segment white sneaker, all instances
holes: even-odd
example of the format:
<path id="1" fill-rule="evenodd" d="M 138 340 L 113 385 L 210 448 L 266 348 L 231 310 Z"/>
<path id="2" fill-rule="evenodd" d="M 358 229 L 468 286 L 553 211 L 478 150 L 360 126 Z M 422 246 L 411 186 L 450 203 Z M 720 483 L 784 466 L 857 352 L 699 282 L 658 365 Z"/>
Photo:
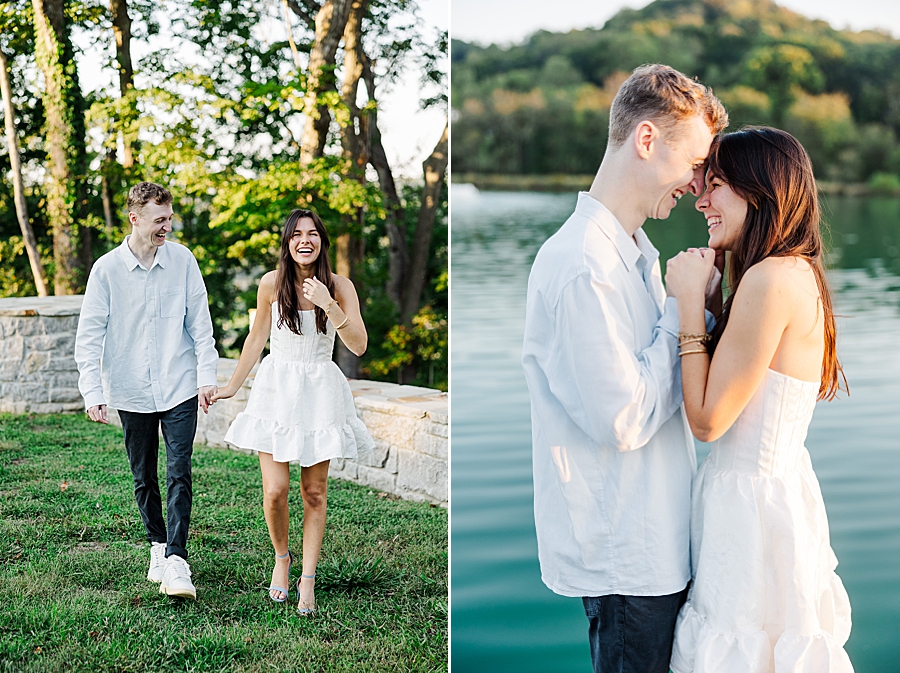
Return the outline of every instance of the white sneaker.
<path id="1" fill-rule="evenodd" d="M 147 575 L 147 579 L 152 582 L 157 583 L 162 581 L 164 569 L 166 564 L 165 553 L 167 545 L 165 543 L 151 542 L 150 559 L 150 563 Z"/>
<path id="2" fill-rule="evenodd" d="M 171 555 L 166 561 L 159 592 L 171 596 L 176 596 L 196 599 L 196 590 L 190 579 L 191 575 L 190 568 L 186 560 L 176 555 Z"/>

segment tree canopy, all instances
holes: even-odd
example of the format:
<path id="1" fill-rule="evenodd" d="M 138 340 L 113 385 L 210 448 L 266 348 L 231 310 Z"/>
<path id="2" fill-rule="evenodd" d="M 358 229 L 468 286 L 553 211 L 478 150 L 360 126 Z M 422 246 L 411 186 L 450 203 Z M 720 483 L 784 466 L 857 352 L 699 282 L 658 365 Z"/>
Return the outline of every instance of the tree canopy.
<path id="1" fill-rule="evenodd" d="M 422 106 L 445 107 L 447 34 L 423 25 L 413 0 L 215 0 L 164 1 L 126 0 L 16 0 L 0 7 L 0 46 L 8 60 L 27 209 L 44 269 L 60 294 L 82 290 L 93 259 L 118 245 L 129 230 L 124 204 L 129 186 L 143 179 L 162 184 L 174 192 L 178 239 L 192 249 L 205 276 L 220 353 L 235 357 L 245 337 L 259 275 L 276 265 L 282 224 L 292 208 L 315 208 L 328 226 L 337 271 L 356 283 L 370 335 L 370 349 L 361 363 L 348 356 L 338 361 L 348 374 L 445 387 L 447 378 L 447 235 L 445 170 L 448 162 L 447 131 L 435 139 L 418 179 L 395 179 L 377 122 L 380 99 L 406 69 L 420 72 Z M 0 182 L 0 297 L 36 293 L 15 208 L 12 180 Z M 78 47 L 104 56 L 103 69 L 113 84 L 99 87 L 78 81 L 78 62 L 86 56 Z M 9 176 L 10 153 L 0 153 L 0 168 Z M 61 231 L 69 237 L 68 248 L 61 248 Z M 60 85 L 45 86 L 59 72 Z M 67 173 L 53 163 L 58 156 Z"/>
<path id="2" fill-rule="evenodd" d="M 540 31 L 512 47 L 481 46 L 453 40 L 453 172 L 526 174 L 595 172 L 607 143 L 609 106 L 621 82 L 637 65 L 655 62 L 666 63 L 712 87 L 730 112 L 730 131 L 747 124 L 772 124 L 795 134 L 808 149 L 819 179 L 859 182 L 893 175 L 900 186 L 900 42 L 885 33 L 840 31 L 819 20 L 811 20 L 767 0 L 657 0 L 639 10 L 622 9 L 601 28 L 558 33 Z"/>

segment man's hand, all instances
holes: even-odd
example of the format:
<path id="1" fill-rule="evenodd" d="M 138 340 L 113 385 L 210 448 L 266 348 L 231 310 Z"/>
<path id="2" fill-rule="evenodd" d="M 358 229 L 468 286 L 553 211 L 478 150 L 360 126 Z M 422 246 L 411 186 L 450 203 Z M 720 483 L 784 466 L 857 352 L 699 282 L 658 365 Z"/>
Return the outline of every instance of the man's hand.
<path id="1" fill-rule="evenodd" d="M 107 412 L 107 408 L 105 404 L 101 405 L 97 405 L 90 407 L 87 411 L 90 420 L 104 424 L 108 424 Z"/>
<path id="2" fill-rule="evenodd" d="M 214 385 L 212 386 L 205 386 L 198 389 L 198 399 L 200 406 L 204 412 L 208 414 L 208 409 L 214 400 L 212 399 L 219 389 Z"/>

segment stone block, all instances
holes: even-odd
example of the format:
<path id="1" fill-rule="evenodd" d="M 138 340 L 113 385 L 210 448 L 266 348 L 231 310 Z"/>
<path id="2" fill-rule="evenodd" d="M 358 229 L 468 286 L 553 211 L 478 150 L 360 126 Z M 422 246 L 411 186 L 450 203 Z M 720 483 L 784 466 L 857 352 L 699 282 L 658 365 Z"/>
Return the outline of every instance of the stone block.
<path id="1" fill-rule="evenodd" d="M 431 422 L 426 425 L 426 432 L 433 435 L 447 438 L 449 435 L 449 425 L 446 423 Z"/>
<path id="2" fill-rule="evenodd" d="M 14 381 L 20 378 L 20 373 L 22 370 L 22 364 L 21 359 L 8 359 L 0 360 L 0 381 Z"/>
<path id="3" fill-rule="evenodd" d="M 26 374 L 32 374 L 42 368 L 50 362 L 50 352 L 29 351 L 25 356 L 24 369 Z"/>
<path id="4" fill-rule="evenodd" d="M 366 452 L 361 452 L 356 460 L 358 464 L 376 468 L 383 468 L 387 460 L 389 451 L 389 445 L 381 440 L 376 440 L 376 445 L 374 450 Z"/>
<path id="5" fill-rule="evenodd" d="M 447 501 L 448 489 L 447 480 L 447 462 L 428 455 L 418 453 L 406 449 L 398 448 L 398 464 L 397 487 L 404 491 L 422 493 L 439 502 Z"/>
<path id="6" fill-rule="evenodd" d="M 449 414 L 445 411 L 428 411 L 426 416 L 433 421 L 445 425 L 449 425 Z"/>
<path id="7" fill-rule="evenodd" d="M 0 338 L 0 359 L 21 360 L 24 356 L 25 349 L 24 346 L 24 340 L 21 336 L 15 335 Z"/>
<path id="8" fill-rule="evenodd" d="M 381 414 L 367 414 L 364 419 L 367 427 L 374 438 L 392 446 L 413 447 L 416 433 L 416 424 L 406 417 Z"/>
<path id="9" fill-rule="evenodd" d="M 10 399 L 0 399 L 0 413 L 25 414 L 28 410 L 28 403 L 20 399 Z"/>
<path id="10" fill-rule="evenodd" d="M 54 371 L 49 369 L 43 372 L 44 378 L 48 384 L 55 388 L 73 388 L 77 389 L 79 378 L 78 372 L 73 370 L 65 371 Z"/>
<path id="11" fill-rule="evenodd" d="M 61 354 L 52 353 L 49 361 L 45 367 L 45 370 L 53 372 L 60 372 L 73 371 L 77 373 L 77 366 L 71 353 L 59 353 Z"/>
<path id="12" fill-rule="evenodd" d="M 337 469 L 333 462 L 329 465 L 329 476 L 346 480 L 355 481 L 358 475 L 358 465 L 354 462 L 349 460 L 344 462 L 343 469 Z"/>
<path id="13" fill-rule="evenodd" d="M 58 387 L 60 388 L 54 387 L 50 388 L 49 398 L 50 402 L 73 404 L 80 406 L 82 405 L 83 399 L 78 388 L 70 388 Z"/>
<path id="14" fill-rule="evenodd" d="M 394 493 L 396 489 L 396 475 L 389 473 L 382 469 L 369 467 L 362 465 L 358 465 L 358 473 L 356 478 L 357 482 L 363 485 L 369 486 L 378 491 L 384 491 L 390 493 Z"/>
<path id="15" fill-rule="evenodd" d="M 417 452 L 429 455 L 446 461 L 448 456 L 448 441 L 446 437 L 441 437 L 425 432 L 418 432 L 415 437 L 414 448 Z"/>
<path id="16" fill-rule="evenodd" d="M 398 451 L 395 449 L 390 449 L 387 456 L 387 459 L 384 465 L 384 470 L 395 475 L 398 471 Z"/>

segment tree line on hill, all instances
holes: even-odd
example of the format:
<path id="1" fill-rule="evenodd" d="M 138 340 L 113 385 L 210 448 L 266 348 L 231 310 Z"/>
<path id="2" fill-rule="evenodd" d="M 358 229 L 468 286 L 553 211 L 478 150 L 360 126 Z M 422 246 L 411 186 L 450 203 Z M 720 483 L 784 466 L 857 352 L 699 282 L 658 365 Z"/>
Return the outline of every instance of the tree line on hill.
<path id="1" fill-rule="evenodd" d="M 161 183 L 175 194 L 176 237 L 193 250 L 205 278 L 220 354 L 236 357 L 248 330 L 248 308 L 255 306 L 255 279 L 277 263 L 281 226 L 292 208 L 315 208 L 330 230 L 336 272 L 351 278 L 358 287 L 371 348 L 361 362 L 343 348 L 337 358 L 346 374 L 447 387 L 447 236 L 446 169 L 449 159 L 447 126 L 424 161 L 420 180 L 396 180 L 383 143 L 378 117 L 381 96 L 404 68 L 419 72 L 423 107 L 446 108 L 447 33 L 424 30 L 414 0 L 188 0 L 17 0 L 0 5 L 0 83 L 3 89 L 5 142 L 0 142 L 0 201 L 0 297 L 82 292 L 94 259 L 119 244 L 129 229 L 124 205 L 129 186 L 142 180 Z M 83 51 L 107 55 L 100 68 L 117 75 L 112 86 L 86 86 L 77 64 L 86 57 Z"/>
<path id="2" fill-rule="evenodd" d="M 456 40 L 451 44 L 453 141 L 452 164 L 454 173 L 541 174 L 593 174 L 607 142 L 610 104 L 621 83 L 635 67 L 645 63 L 664 62 L 712 87 L 730 112 L 730 131 L 749 124 L 769 124 L 792 132 L 809 151 L 818 179 L 846 183 L 868 182 L 873 189 L 900 190 L 900 42 L 886 33 L 838 31 L 821 20 L 811 20 L 766 0 L 658 0 L 639 10 L 623 9 L 601 28 L 558 33 L 539 31 L 519 45 L 484 47 Z"/>

